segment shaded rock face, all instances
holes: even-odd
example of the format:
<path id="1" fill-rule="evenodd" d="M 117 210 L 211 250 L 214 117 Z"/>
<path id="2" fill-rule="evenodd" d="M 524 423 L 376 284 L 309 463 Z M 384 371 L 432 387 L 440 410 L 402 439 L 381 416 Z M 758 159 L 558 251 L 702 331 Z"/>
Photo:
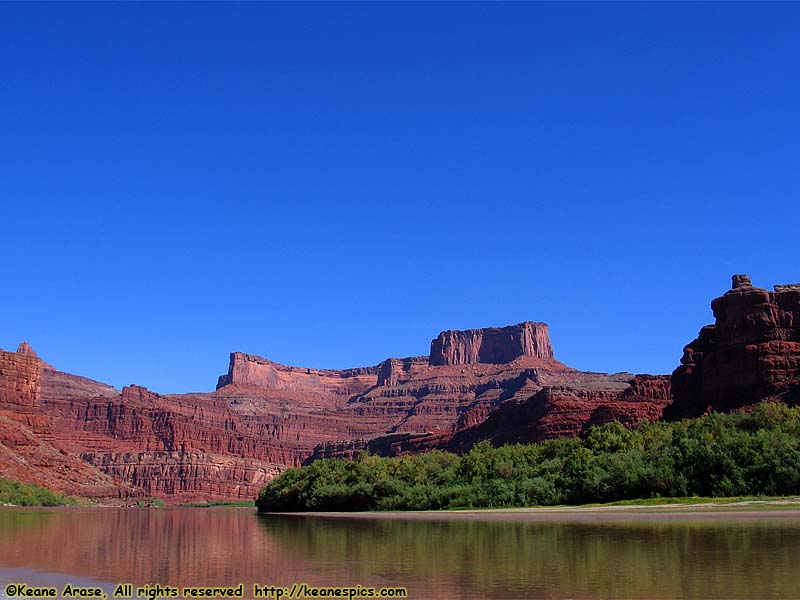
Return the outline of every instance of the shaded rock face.
<path id="1" fill-rule="evenodd" d="M 311 455 L 302 464 L 306 466 L 319 459 L 338 458 L 353 460 L 364 452 L 374 455 L 385 457 L 392 457 L 444 449 L 448 441 L 452 438 L 452 434 L 406 433 L 396 433 L 376 437 L 371 439 L 361 438 L 322 443 L 316 447 Z"/>
<path id="2" fill-rule="evenodd" d="M 660 419 L 665 408 L 671 402 L 669 376 L 636 375 L 627 381 L 616 384 L 601 382 L 564 386 L 546 387 L 525 401 L 508 402 L 500 406 L 483 422 L 459 432 L 444 444 L 445 448 L 454 451 L 465 451 L 478 441 L 488 441 L 497 446 L 509 443 L 528 443 L 564 436 L 575 436 L 584 432 L 590 427 L 617 421 L 629 427 L 634 426 L 646 419 L 652 421 Z"/>
<path id="3" fill-rule="evenodd" d="M 516 325 L 499 328 L 493 328 L 458 331 L 443 331 L 431 344 L 430 365 L 454 365 L 484 363 L 493 364 L 507 363 L 519 357 L 529 357 L 550 359 L 554 357 L 549 338 L 548 324 L 536 322 L 526 322 Z"/>
<path id="4" fill-rule="evenodd" d="M 558 437 L 579 435 L 590 427 L 616 421 L 631 427 L 645 419 L 653 421 L 660 419 L 664 408 L 671 402 L 669 376 L 617 374 L 578 373 L 562 385 L 545 386 L 531 396 L 513 397 L 471 422 L 464 422 L 451 433 L 397 434 L 319 445 L 306 463 L 321 458 L 353 458 L 363 451 L 383 456 L 399 456 L 438 449 L 463 453 L 479 441 L 487 441 L 497 446 L 509 443 L 529 443 Z"/>
<path id="5" fill-rule="evenodd" d="M 754 404 L 766 399 L 775 399 L 791 403 L 797 403 L 797 387 L 800 382 L 800 284 L 776 285 L 773 292 L 754 287 L 747 275 L 734 275 L 731 290 L 710 303 L 716 323 L 703 327 L 697 338 L 684 348 L 681 364 L 671 375 L 674 404 L 664 413 L 667 418 L 693 417 L 711 411 L 727 411 Z"/>

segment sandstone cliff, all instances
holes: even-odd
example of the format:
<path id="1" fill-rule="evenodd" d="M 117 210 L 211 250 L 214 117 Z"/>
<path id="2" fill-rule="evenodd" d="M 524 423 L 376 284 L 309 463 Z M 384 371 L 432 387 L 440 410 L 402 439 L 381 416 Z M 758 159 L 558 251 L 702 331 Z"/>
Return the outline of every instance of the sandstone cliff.
<path id="1" fill-rule="evenodd" d="M 672 374 L 673 404 L 665 414 L 670 418 L 696 416 L 712 410 L 726 411 L 754 404 L 766 399 L 774 399 L 794 404 L 800 401 L 799 389 L 800 381 L 800 284 L 775 286 L 772 292 L 754 287 L 747 275 L 734 275 L 732 289 L 710 303 L 716 324 L 704 326 L 697 337 L 684 348 L 681 364 Z"/>
<path id="2" fill-rule="evenodd" d="M 491 413 L 486 420 L 474 426 L 460 431 L 442 446 L 451 451 L 464 451 L 479 441 L 488 441 L 498 446 L 509 443 L 528 443 L 564 436 L 576 436 L 586 431 L 589 427 L 617 421 L 627 426 L 633 426 L 646 419 L 652 421 L 660 419 L 664 409 L 671 402 L 668 376 L 637 375 L 633 377 L 626 375 L 618 381 L 589 381 L 566 386 L 553 386 L 544 388 L 526 400 L 506 402 Z"/>
<path id="3" fill-rule="evenodd" d="M 21 343 L 18 351 L 13 353 L 0 350 L 0 407 L 23 407 L 27 409 L 34 409 L 39 406 L 41 398 L 41 386 L 43 367 L 43 363 L 32 351 L 27 343 Z"/>
<path id="4" fill-rule="evenodd" d="M 614 380 L 613 376 L 580 373 L 554 359 L 545 323 L 523 323 L 512 327 L 443 332 L 431 343 L 431 356 L 388 359 L 375 366 L 343 370 L 324 370 L 285 366 L 251 354 L 231 353 L 228 372 L 219 378 L 216 391 L 208 394 L 160 395 L 140 386 L 127 386 L 121 391 L 95 381 L 46 368 L 29 346 L 22 346 L 19 353 L 4 353 L 0 378 L 0 401 L 7 403 L 17 422 L 27 418 L 26 435 L 16 433 L 17 439 L 39 440 L 101 482 L 115 481 L 119 489 L 106 495 L 157 495 L 174 502 L 204 499 L 252 499 L 264 482 L 289 466 L 296 466 L 318 454 L 314 448 L 353 446 L 353 439 L 400 448 L 409 440 L 423 439 L 421 450 L 433 439 L 448 439 L 461 430 L 480 424 L 495 408 L 508 401 L 524 401 L 546 386 L 564 385 L 589 379 Z M 0 470 L 20 478 L 25 471 L 8 466 L 15 461 L 9 449 Z M 51 480 L 53 488 L 89 496 L 73 484 Z"/>
<path id="5" fill-rule="evenodd" d="M 218 378 L 217 389 L 230 385 L 245 388 L 257 388 L 279 392 L 283 394 L 299 394 L 307 397 L 340 396 L 346 398 L 374 387 L 379 367 L 369 367 L 344 370 L 322 370 L 281 365 L 258 356 L 236 352 L 231 354 L 228 373 Z"/>
<path id="6" fill-rule="evenodd" d="M 546 359 L 553 359 L 553 352 L 549 338 L 548 324 L 536 322 L 525 322 L 517 325 L 498 328 L 491 328 L 460 331 L 443 331 L 431 344 L 430 365 L 452 365 L 486 363 L 503 364 L 520 357 L 530 357 Z"/>
<path id="7" fill-rule="evenodd" d="M 559 384 L 540 387 L 537 392 L 515 395 L 472 419 L 461 419 L 455 430 L 447 432 L 411 433 L 380 436 L 370 439 L 361 439 L 320 444 L 306 462 L 322 458 L 353 458 L 363 451 L 384 456 L 396 456 L 433 450 L 466 451 L 477 442 L 486 441 L 498 446 L 509 443 L 528 443 L 564 436 L 577 436 L 592 426 L 617 421 L 631 427 L 644 420 L 658 420 L 670 400 L 669 376 L 633 375 L 625 373 L 612 375 L 577 372 Z"/>
<path id="8" fill-rule="evenodd" d="M 54 432 L 52 420 L 44 405 L 43 396 L 43 380 L 46 373 L 53 372 L 37 356 L 27 343 L 21 343 L 17 352 L 0 351 L 0 476 L 41 485 L 67 494 L 90 498 L 118 498 L 135 497 L 141 494 L 127 483 L 115 480 L 87 464 L 74 454 L 62 449 Z"/>

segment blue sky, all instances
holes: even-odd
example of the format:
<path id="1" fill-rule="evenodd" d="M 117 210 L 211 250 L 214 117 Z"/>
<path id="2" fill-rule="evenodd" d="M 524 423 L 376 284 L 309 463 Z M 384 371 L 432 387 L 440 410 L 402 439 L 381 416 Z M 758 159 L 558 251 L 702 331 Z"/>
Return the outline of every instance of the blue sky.
<path id="1" fill-rule="evenodd" d="M 800 4 L 227 4 L 0 4 L 0 8 L 0 185 L 4 259 L 0 303 L 0 347 L 13 350 L 23 338 L 56 367 L 121 386 L 135 382 L 164 393 L 211 390 L 231 351 L 246 351 L 288 364 L 325 368 L 375 364 L 386 357 L 425 354 L 438 331 L 539 320 L 548 322 L 557 357 L 577 369 L 669 373 L 700 326 L 712 320 L 708 302 L 728 289 L 732 273 L 749 273 L 758 286 L 800 281 L 798 253 L 800 147 Z"/>

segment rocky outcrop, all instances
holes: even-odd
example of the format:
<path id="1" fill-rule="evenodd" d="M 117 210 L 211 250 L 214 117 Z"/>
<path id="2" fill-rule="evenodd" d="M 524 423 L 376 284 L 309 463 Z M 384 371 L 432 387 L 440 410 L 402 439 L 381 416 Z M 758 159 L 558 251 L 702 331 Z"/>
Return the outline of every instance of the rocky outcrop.
<path id="1" fill-rule="evenodd" d="M 33 350 L 29 343 L 23 340 L 18 346 L 18 347 L 15 353 L 38 358 L 38 356 Z"/>
<path id="2" fill-rule="evenodd" d="M 800 379 L 800 284 L 776 285 L 773 292 L 754 287 L 747 275 L 734 275 L 732 289 L 710 303 L 716 322 L 702 328 L 697 338 L 684 348 L 681 364 L 673 373 L 671 377 L 674 403 L 665 413 L 668 418 L 692 417 L 711 411 L 726 411 L 754 404 L 766 399 L 773 399 L 797 404 Z"/>
<path id="3" fill-rule="evenodd" d="M 39 358 L 37 353 L 33 349 L 29 343 L 23 340 L 18 346 L 16 353 L 22 355 L 29 356 L 35 358 Z M 55 370 L 52 366 L 42 361 L 42 367 L 45 369 Z"/>
<path id="4" fill-rule="evenodd" d="M 18 407 L 35 408 L 40 404 L 43 363 L 24 342 L 17 352 L 8 352 L 0 350 L 0 408 L 4 405 Z"/>
<path id="5" fill-rule="evenodd" d="M 484 363 L 493 364 L 501 364 L 510 362 L 519 357 L 529 357 L 547 359 L 552 359 L 554 355 L 549 338 L 548 324 L 535 322 L 524 322 L 514 326 L 458 331 L 443 331 L 431 344 L 430 365 L 454 365 Z"/>
<path id="6" fill-rule="evenodd" d="M 268 481 L 285 470 L 283 466 L 235 456 L 194 452 L 159 452 L 105 453 L 83 453 L 80 458 L 119 481 L 125 481 L 144 491 L 147 496 L 164 497 L 186 501 L 194 499 L 224 499 L 242 501 L 253 500 Z"/>
<path id="7" fill-rule="evenodd" d="M 375 384 L 379 366 L 341 370 L 323 370 L 286 366 L 257 356 L 236 352 L 231 354 L 228 373 L 218 378 L 217 390 L 226 386 L 234 386 L 242 388 L 257 388 L 292 395 L 296 394 L 308 396 L 334 396 L 345 398 L 364 392 Z"/>
<path id="8" fill-rule="evenodd" d="M 130 485 L 113 479 L 87 464 L 74 454 L 63 450 L 53 432 L 53 423 L 43 404 L 44 373 L 51 373 L 27 343 L 21 343 L 16 353 L 0 351 L 0 477 L 33 483 L 64 493 L 89 498 L 116 499 L 134 497 L 141 494 Z"/>
<path id="9" fill-rule="evenodd" d="M 400 359 L 394 358 L 387 359 L 378 365 L 378 374 L 376 386 L 381 387 L 395 387 L 399 385 L 402 380 L 408 380 L 409 373 L 420 368 L 428 364 L 429 360 L 428 356 L 419 356 Z"/>

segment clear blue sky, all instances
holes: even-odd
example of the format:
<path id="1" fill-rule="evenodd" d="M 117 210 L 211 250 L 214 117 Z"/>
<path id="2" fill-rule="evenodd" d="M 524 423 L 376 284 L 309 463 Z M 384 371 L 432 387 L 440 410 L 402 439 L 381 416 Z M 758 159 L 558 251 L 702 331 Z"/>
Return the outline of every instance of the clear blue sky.
<path id="1" fill-rule="evenodd" d="M 162 392 L 211 390 L 235 349 L 285 363 L 326 369 L 373 364 L 387 357 L 425 354 L 438 331 L 541 320 L 549 323 L 557 357 L 577 369 L 669 373 L 700 326 L 711 321 L 710 300 L 728 289 L 731 273 L 749 273 L 757 285 L 800 281 L 800 76 L 800 4 L 37 4 L 0 4 L 0 183 L 3 241 L 0 347 L 13 350 L 23 338 L 56 367 L 121 386 L 135 382 Z"/>

